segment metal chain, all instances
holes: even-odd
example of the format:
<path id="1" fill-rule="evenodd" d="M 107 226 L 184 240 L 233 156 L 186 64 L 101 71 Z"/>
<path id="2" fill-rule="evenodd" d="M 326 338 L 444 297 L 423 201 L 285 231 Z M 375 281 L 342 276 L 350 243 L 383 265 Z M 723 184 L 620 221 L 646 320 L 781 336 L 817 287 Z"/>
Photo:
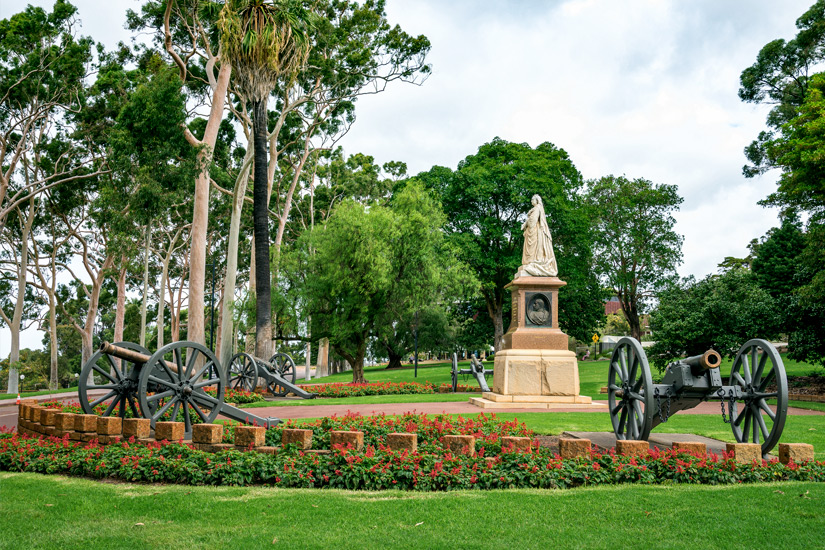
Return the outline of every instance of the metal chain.
<path id="1" fill-rule="evenodd" d="M 720 404 L 722 417 L 725 424 L 732 424 L 732 416 L 728 420 L 725 409 L 725 396 L 724 389 L 720 389 L 717 391 L 717 395 L 720 399 Z M 730 409 L 732 412 L 735 402 L 735 397 L 734 392 L 730 390 L 728 399 L 730 405 Z"/>
<path id="2" fill-rule="evenodd" d="M 666 414 L 663 415 L 662 411 L 661 400 L 661 396 L 658 388 L 654 388 L 654 396 L 657 402 L 658 413 L 661 421 L 663 423 L 667 422 L 669 418 L 671 409 L 671 395 L 670 388 L 667 389 L 665 393 L 666 399 L 666 405 L 667 407 Z"/>

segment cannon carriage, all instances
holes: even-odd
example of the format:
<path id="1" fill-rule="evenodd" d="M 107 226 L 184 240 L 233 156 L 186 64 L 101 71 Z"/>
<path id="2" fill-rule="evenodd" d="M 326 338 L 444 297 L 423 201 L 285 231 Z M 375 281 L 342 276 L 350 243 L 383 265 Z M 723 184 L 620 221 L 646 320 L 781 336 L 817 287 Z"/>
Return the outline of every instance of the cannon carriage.
<path id="1" fill-rule="evenodd" d="M 211 424 L 219 415 L 244 423 L 254 423 L 267 427 L 281 423 L 279 418 L 263 418 L 228 404 L 224 399 L 226 390 L 234 380 L 209 349 L 195 342 L 179 341 L 167 345 L 152 353 L 142 346 L 130 342 L 110 343 L 104 341 L 82 369 L 79 384 L 79 401 L 85 413 L 94 415 L 96 406 L 104 405 L 103 416 L 132 416 L 150 419 L 153 427 L 157 421 L 167 419 L 176 420 L 181 412 L 186 433 L 190 435 L 193 420 Z M 316 397 L 294 385 L 294 363 L 286 354 L 282 354 L 280 371 L 269 363 L 263 367 L 259 367 L 260 360 L 247 356 L 237 360 L 240 368 L 255 372 L 255 382 L 260 369 L 265 370 L 269 390 L 277 389 L 278 394 L 290 392 L 305 398 Z M 281 372 L 289 376 L 288 364 L 292 366 L 291 381 L 281 377 Z"/>
<path id="2" fill-rule="evenodd" d="M 767 455 L 778 443 L 786 420 L 788 404 L 787 380 L 784 365 L 778 352 L 769 342 L 759 339 L 751 339 L 741 347 L 734 359 L 728 383 L 724 384 L 720 372 L 721 356 L 713 350 L 668 364 L 661 383 L 653 383 L 649 364 L 643 349 L 636 339 L 622 338 L 611 356 L 608 379 L 608 403 L 611 420 L 617 439 L 647 440 L 652 429 L 669 419 L 676 412 L 692 408 L 706 400 L 719 399 L 723 421 L 730 424 L 735 438 L 740 443 L 756 443 L 761 445 L 763 455 Z"/>
<path id="3" fill-rule="evenodd" d="M 472 375 L 478 384 L 482 392 L 489 392 L 490 390 L 487 383 L 486 378 L 493 375 L 493 369 L 487 369 L 481 360 L 479 360 L 475 354 L 471 354 L 471 364 L 469 369 L 459 369 L 457 354 L 453 352 L 451 368 L 451 375 L 452 391 L 457 392 L 458 380 L 459 375 L 463 376 L 465 380 L 468 375 Z"/>

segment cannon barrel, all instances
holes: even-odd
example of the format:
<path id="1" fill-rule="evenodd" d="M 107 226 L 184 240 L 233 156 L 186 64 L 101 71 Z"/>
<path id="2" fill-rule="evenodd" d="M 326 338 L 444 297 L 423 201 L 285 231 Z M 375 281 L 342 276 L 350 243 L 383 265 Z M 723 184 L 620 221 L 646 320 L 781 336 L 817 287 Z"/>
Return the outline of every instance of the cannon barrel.
<path id="1" fill-rule="evenodd" d="M 104 340 L 99 346 L 99 350 L 107 354 L 130 362 L 142 364 L 148 362 L 151 357 L 148 355 L 135 351 L 114 345 Z M 167 367 L 174 372 L 178 372 L 177 366 L 167 361 L 164 361 Z"/>
<path id="2" fill-rule="evenodd" d="M 702 354 L 686 358 L 682 362 L 690 366 L 694 375 L 698 375 L 707 370 L 717 368 L 721 365 L 721 357 L 719 353 L 712 349 L 711 349 Z"/>

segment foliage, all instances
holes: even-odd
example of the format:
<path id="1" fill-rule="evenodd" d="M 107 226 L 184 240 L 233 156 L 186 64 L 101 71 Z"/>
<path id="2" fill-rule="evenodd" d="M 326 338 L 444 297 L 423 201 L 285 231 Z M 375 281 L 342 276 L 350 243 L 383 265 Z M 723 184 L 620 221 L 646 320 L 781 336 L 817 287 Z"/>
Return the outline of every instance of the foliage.
<path id="1" fill-rule="evenodd" d="M 648 355 L 659 370 L 663 370 L 669 361 L 684 355 L 698 355 L 712 348 L 724 356 L 733 356 L 745 342 L 752 338 L 772 339 L 777 335 L 779 325 L 775 302 L 767 292 L 759 287 L 753 274 L 745 270 L 737 270 L 718 275 L 711 275 L 699 281 L 689 277 L 680 283 L 676 283 L 660 294 L 658 308 L 651 313 L 650 326 L 656 337 L 656 342 L 649 350 Z"/>
<path id="2" fill-rule="evenodd" d="M 605 283 L 617 296 L 633 337 L 641 339 L 640 315 L 656 291 L 676 276 L 676 266 L 681 262 L 683 237 L 674 231 L 675 220 L 673 214 L 682 202 L 675 185 L 657 184 L 642 178 L 630 180 L 623 176 L 617 177 L 612 175 L 590 182 L 587 194 L 587 200 L 595 219 L 595 268 Z"/>
<path id="3" fill-rule="evenodd" d="M 306 276 L 301 292 L 312 318 L 314 338 L 328 337 L 336 352 L 348 360 L 353 368 L 353 382 L 363 382 L 363 362 L 369 336 L 387 339 L 395 334 L 395 325 L 430 304 L 454 299 L 472 285 L 472 279 L 455 259 L 441 231 L 444 217 L 436 200 L 426 194 L 420 186 L 411 184 L 394 196 L 389 207 L 376 204 L 365 207 L 351 200 L 340 204 L 326 223 L 305 234 L 305 244 L 296 250 L 296 254 L 302 255 Z"/>
<path id="4" fill-rule="evenodd" d="M 731 455 L 698 456 L 679 450 L 652 451 L 640 457 L 621 456 L 612 452 L 565 460 L 543 448 L 532 447 L 524 453 L 495 444 L 506 431 L 484 435 L 483 427 L 473 427 L 482 437 L 475 457 L 455 455 L 440 446 L 442 435 L 456 430 L 413 425 L 425 443 L 417 452 L 394 452 L 380 443 L 366 445 L 364 452 L 336 445 L 330 454 L 307 453 L 286 447 L 271 455 L 231 450 L 215 454 L 199 451 L 181 443 L 137 443 L 130 441 L 102 446 L 95 441 L 85 444 L 54 438 L 37 438 L 7 434 L 0 436 L 0 470 L 121 479 L 125 481 L 159 482 L 198 485 L 233 485 L 266 484 L 281 487 L 332 488 L 363 490 L 399 489 L 421 491 L 436 491 L 464 489 L 535 488 L 562 488 L 591 485 L 629 483 L 733 484 L 772 481 L 825 481 L 825 462 L 790 463 L 783 465 L 776 460 L 737 464 Z"/>
<path id="5" fill-rule="evenodd" d="M 739 97 L 744 101 L 752 103 L 765 103 L 773 105 L 766 121 L 769 130 L 761 132 L 756 140 L 745 149 L 745 154 L 751 164 L 744 167 L 742 172 L 748 177 L 753 177 L 776 166 L 776 155 L 770 151 L 770 142 L 785 131 L 782 126 L 798 116 L 812 80 L 811 70 L 825 58 L 825 1 L 817 0 L 813 6 L 795 22 L 799 30 L 796 37 L 788 41 L 781 39 L 771 41 L 761 49 L 754 64 L 744 70 L 740 77 Z"/>
<path id="6" fill-rule="evenodd" d="M 583 338 L 597 325 L 601 317 L 600 288 L 591 271 L 590 225 L 578 194 L 582 187 L 582 178 L 565 151 L 550 143 L 542 143 L 534 149 L 525 144 L 510 143 L 498 138 L 480 147 L 477 153 L 461 161 L 455 171 L 437 166 L 414 177 L 440 198 L 448 220 L 446 229 L 450 239 L 457 247 L 460 259 L 470 267 L 480 282 L 487 312 L 494 323 L 495 346 L 499 349 L 504 329 L 504 304 L 509 302 L 509 291 L 503 289 L 512 279 L 521 263 L 523 236 L 520 227 L 534 194 L 541 195 L 547 213 L 560 275 L 568 283 L 559 293 L 559 320 L 561 328 L 574 337 Z"/>
<path id="7" fill-rule="evenodd" d="M 436 388 L 432 383 L 402 382 L 398 383 L 386 382 L 376 382 L 363 384 L 346 384 L 340 383 L 304 385 L 298 386 L 303 389 L 317 394 L 318 398 L 336 398 L 377 395 L 391 395 L 432 394 L 436 393 Z"/>

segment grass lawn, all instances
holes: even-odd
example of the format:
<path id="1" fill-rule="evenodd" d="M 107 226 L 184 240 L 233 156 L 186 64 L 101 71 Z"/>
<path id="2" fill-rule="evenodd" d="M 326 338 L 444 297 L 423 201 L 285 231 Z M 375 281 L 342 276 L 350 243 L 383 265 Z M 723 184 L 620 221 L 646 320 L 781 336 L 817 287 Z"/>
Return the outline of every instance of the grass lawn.
<path id="1" fill-rule="evenodd" d="M 239 407 L 243 409 L 280 406 L 302 406 L 335 405 L 370 404 L 399 403 L 466 402 L 472 397 L 481 397 L 480 393 L 449 393 L 445 394 L 424 394 L 373 396 L 369 396 L 338 398 L 294 399 L 278 401 L 262 401 L 242 405 Z"/>
<path id="2" fill-rule="evenodd" d="M 74 387 L 64 388 L 60 388 L 56 390 L 44 390 L 33 392 L 21 392 L 20 394 L 21 400 L 22 398 L 53 394 L 71 392 L 77 392 L 79 387 L 75 386 Z M 17 394 L 0 393 L 0 400 L 5 399 L 13 399 L 17 397 Z"/>
<path id="3" fill-rule="evenodd" d="M 339 548 L 616 548 L 631 545 L 635 548 L 809 548 L 821 546 L 825 525 L 825 484 L 795 483 L 724 486 L 607 486 L 556 491 L 538 490 L 457 491 L 448 493 L 360 492 L 291 489 L 170 486 L 102 483 L 90 480 L 32 474 L 0 473 L 0 513 L 4 519 L 0 548 L 77 548 L 101 550 L 109 548 Z"/>

